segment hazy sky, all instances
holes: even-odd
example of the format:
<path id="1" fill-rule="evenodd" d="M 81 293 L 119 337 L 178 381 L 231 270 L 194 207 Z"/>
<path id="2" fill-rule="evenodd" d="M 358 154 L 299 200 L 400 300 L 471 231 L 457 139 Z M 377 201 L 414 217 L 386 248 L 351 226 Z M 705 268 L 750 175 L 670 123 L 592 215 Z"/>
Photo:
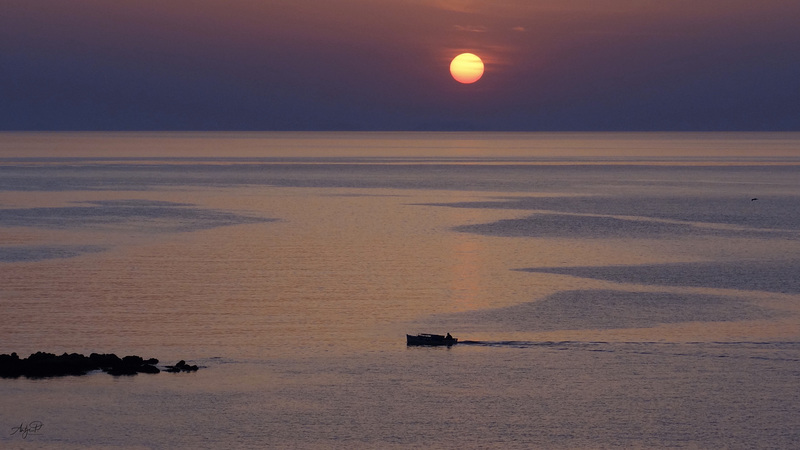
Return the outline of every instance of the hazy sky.
<path id="1" fill-rule="evenodd" d="M 0 130 L 800 130 L 800 0 L 215 0 L 0 0 Z M 473 52 L 485 60 L 486 72 L 479 82 L 465 86 L 451 79 L 448 62 L 460 52 Z"/>

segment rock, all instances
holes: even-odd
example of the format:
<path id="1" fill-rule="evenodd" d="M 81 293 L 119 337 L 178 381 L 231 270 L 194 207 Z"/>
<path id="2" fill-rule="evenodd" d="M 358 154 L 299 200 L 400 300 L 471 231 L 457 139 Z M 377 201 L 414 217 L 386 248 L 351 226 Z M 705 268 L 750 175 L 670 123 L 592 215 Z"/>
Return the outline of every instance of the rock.
<path id="1" fill-rule="evenodd" d="M 11 355 L 5 354 L 0 355 L 0 377 L 9 378 L 13 377 L 17 377 L 21 375 L 21 365 L 19 357 L 16 353 L 12 353 Z"/>
<path id="2" fill-rule="evenodd" d="M 166 371 L 171 373 L 186 372 L 192 372 L 198 370 L 198 366 L 194 365 L 188 365 L 184 360 L 180 360 L 176 365 L 172 366 L 167 366 Z"/>
<path id="3" fill-rule="evenodd" d="M 144 363 L 144 359 L 141 357 L 136 355 L 132 355 L 130 356 L 126 356 L 122 358 L 122 363 L 127 366 L 136 366 L 140 365 Z"/>
<path id="4" fill-rule="evenodd" d="M 124 356 L 119 363 L 112 366 L 105 372 L 115 376 L 131 375 L 135 375 L 138 373 L 160 373 L 159 369 L 152 365 L 146 364 L 144 359 L 137 355 Z"/>
<path id="5" fill-rule="evenodd" d="M 156 374 L 161 372 L 156 365 L 159 361 L 155 358 L 145 359 L 137 355 L 131 355 L 121 358 L 114 354 L 105 354 L 91 353 L 88 357 L 77 353 L 57 355 L 40 351 L 32 354 L 27 358 L 22 359 L 15 353 L 9 354 L 0 354 L 0 377 L 7 378 L 16 378 L 22 376 L 30 378 L 43 378 L 72 375 L 77 376 L 86 374 L 92 371 L 101 370 L 114 376 L 133 375 L 140 373 Z M 189 366 L 181 360 L 177 366 L 167 366 L 173 368 L 177 367 L 177 371 L 196 371 L 198 366 Z"/>
<path id="6" fill-rule="evenodd" d="M 19 374 L 15 376 L 23 375 L 30 378 L 40 378 L 57 376 L 76 375 L 83 375 L 96 368 L 88 358 L 79 354 L 65 354 L 58 356 L 50 353 L 38 352 L 25 359 L 19 359 L 14 368 Z"/>
<path id="7" fill-rule="evenodd" d="M 136 369 L 140 373 L 156 374 L 160 373 L 160 369 L 159 369 L 153 365 L 149 364 L 143 364 Z"/>
<path id="8" fill-rule="evenodd" d="M 91 361 L 97 365 L 100 369 L 105 369 L 120 365 L 123 361 L 117 355 L 113 354 L 102 354 L 92 353 L 89 357 Z"/>

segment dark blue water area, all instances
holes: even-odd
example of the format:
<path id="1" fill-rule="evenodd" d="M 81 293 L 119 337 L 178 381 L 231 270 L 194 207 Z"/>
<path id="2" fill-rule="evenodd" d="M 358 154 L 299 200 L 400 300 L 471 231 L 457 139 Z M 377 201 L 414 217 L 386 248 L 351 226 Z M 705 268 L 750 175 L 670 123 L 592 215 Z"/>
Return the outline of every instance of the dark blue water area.
<path id="1" fill-rule="evenodd" d="M 566 164 L 562 165 L 505 163 L 490 159 L 474 161 L 425 161 L 408 162 L 391 158 L 323 158 L 253 160 L 246 158 L 197 158 L 138 161 L 125 159 L 95 160 L 55 158 L 38 158 L 32 161 L 10 161 L 0 166 L 0 191 L 125 190 L 146 190 L 169 186 L 225 186 L 262 185 L 296 187 L 327 187 L 427 189 L 521 192 L 535 190 L 543 192 L 562 192 L 566 189 L 588 193 L 596 192 L 598 185 L 626 189 L 657 185 L 670 189 L 695 187 L 706 192 L 730 192 L 731 184 L 743 180 L 754 180 L 737 188 L 744 197 L 757 195 L 771 187 L 763 183 L 766 172 L 770 178 L 793 179 L 799 170 L 794 166 L 690 167 L 617 165 L 612 163 L 599 165 Z"/>
<path id="2" fill-rule="evenodd" d="M 736 297 L 694 294 L 678 294 L 663 292 L 630 292 L 619 290 L 574 290 L 558 292 L 541 300 L 506 307 L 435 316 L 434 321 L 441 326 L 451 329 L 475 329 L 487 331 L 518 332 L 542 332 L 568 330 L 596 330 L 648 328 L 666 324 L 674 324 L 692 322 L 721 322 L 770 319 L 785 316 L 786 313 L 762 307 Z"/>
<path id="3" fill-rule="evenodd" d="M 106 247 L 89 245 L 87 246 L 4 246 L 0 247 L 0 263 L 34 262 L 53 259 L 73 258 L 81 255 L 101 252 L 106 250 Z"/>
<path id="4" fill-rule="evenodd" d="M 473 347 L 508 349 L 550 350 L 568 352 L 597 352 L 601 353 L 651 355 L 669 358 L 679 357 L 694 358 L 720 358 L 743 359 L 793 363 L 800 363 L 800 342 L 790 341 L 762 341 L 700 342 L 650 342 L 646 341 L 626 342 L 582 341 L 495 341 L 459 340 L 458 348 Z"/>
<path id="5" fill-rule="evenodd" d="M 414 165 L 412 171 L 406 164 L 361 164 L 354 160 L 340 159 L 333 163 L 327 159 L 315 159 L 306 163 L 269 162 L 263 163 L 232 160 L 216 165 L 213 161 L 202 164 L 184 161 L 179 163 L 139 164 L 133 161 L 103 164 L 91 164 L 84 161 L 66 162 L 62 160 L 52 161 L 45 159 L 46 165 L 20 164 L 0 167 L 0 191 L 122 190 L 148 190 L 171 186 L 226 186 L 261 185 L 295 187 L 386 188 L 408 188 L 459 189 L 476 182 L 475 172 L 483 173 L 486 169 L 480 166 L 472 167 L 466 166 L 453 171 L 454 166 Z M 485 182 L 485 189 L 496 187 Z"/>
<path id="6" fill-rule="evenodd" d="M 749 291 L 759 291 L 792 294 L 800 293 L 800 260 L 785 260 L 781 261 L 741 261 L 719 262 L 696 262 L 642 265 L 626 265 L 604 266 L 532 268 L 518 269 L 526 272 L 555 274 L 633 284 L 733 289 Z"/>
<path id="7" fill-rule="evenodd" d="M 759 198 L 740 195 L 668 196 L 661 197 L 621 195 L 608 196 L 546 197 L 503 199 L 496 201 L 453 203 L 439 205 L 454 207 L 546 211 L 522 218 L 502 220 L 496 222 L 457 227 L 457 231 L 500 236 L 525 237 L 549 237 L 572 236 L 583 238 L 640 237 L 662 235 L 710 234 L 724 236 L 775 237 L 800 239 L 800 196 L 777 195 Z M 722 228 L 718 225 L 738 227 L 731 229 Z"/>
<path id="8" fill-rule="evenodd" d="M 191 204 L 148 200 L 112 200 L 80 203 L 73 206 L 0 209 L 0 227 L 26 227 L 62 229 L 101 227 L 106 229 L 123 228 L 127 230 L 134 226 L 138 232 L 186 232 L 204 230 L 224 226 L 270 222 L 276 219 L 243 215 L 225 211 L 201 208 Z"/>
<path id="9" fill-rule="evenodd" d="M 505 219 L 490 223 L 458 226 L 453 228 L 455 231 L 493 236 L 532 238 L 556 238 L 560 237 L 569 238 L 593 239 L 610 238 L 642 238 L 697 234 L 710 234 L 730 236 L 748 234 L 741 231 L 703 229 L 692 224 L 680 224 L 611 217 L 585 216 L 578 216 L 567 214 L 535 214 L 524 218 L 512 219 Z"/>

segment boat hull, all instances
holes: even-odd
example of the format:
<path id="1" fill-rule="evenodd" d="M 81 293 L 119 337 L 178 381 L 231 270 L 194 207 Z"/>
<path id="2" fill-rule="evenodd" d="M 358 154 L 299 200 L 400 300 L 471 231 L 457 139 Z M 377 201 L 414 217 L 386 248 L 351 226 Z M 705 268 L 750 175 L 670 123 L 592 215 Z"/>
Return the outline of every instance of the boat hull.
<path id="1" fill-rule="evenodd" d="M 429 334 L 409 335 L 407 333 L 407 346 L 451 346 L 457 343 L 458 339 L 450 337 L 450 338 L 440 335 Z"/>

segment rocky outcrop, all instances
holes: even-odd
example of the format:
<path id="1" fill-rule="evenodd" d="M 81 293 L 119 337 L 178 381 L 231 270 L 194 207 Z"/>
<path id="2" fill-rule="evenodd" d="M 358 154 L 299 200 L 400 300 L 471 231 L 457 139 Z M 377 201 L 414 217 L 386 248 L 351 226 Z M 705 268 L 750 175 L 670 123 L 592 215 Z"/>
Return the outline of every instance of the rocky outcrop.
<path id="1" fill-rule="evenodd" d="M 157 366 L 159 361 L 155 358 L 145 359 L 136 355 L 126 356 L 121 358 L 114 354 L 103 354 L 93 353 L 88 356 L 76 353 L 59 355 L 43 352 L 37 352 L 26 358 L 20 358 L 16 353 L 6 354 L 0 354 L 0 377 L 7 378 L 16 378 L 22 376 L 30 378 L 41 378 L 74 375 L 84 375 L 90 372 L 99 370 L 115 376 L 128 375 L 135 375 L 139 373 L 157 374 L 161 371 Z M 197 371 L 197 366 L 189 366 L 182 360 L 174 366 L 167 366 L 166 372 L 182 372 Z"/>
<path id="2" fill-rule="evenodd" d="M 198 366 L 194 365 L 188 365 L 184 360 L 180 360 L 176 365 L 172 366 L 166 366 L 165 371 L 172 373 L 183 372 L 193 372 L 198 370 Z"/>

